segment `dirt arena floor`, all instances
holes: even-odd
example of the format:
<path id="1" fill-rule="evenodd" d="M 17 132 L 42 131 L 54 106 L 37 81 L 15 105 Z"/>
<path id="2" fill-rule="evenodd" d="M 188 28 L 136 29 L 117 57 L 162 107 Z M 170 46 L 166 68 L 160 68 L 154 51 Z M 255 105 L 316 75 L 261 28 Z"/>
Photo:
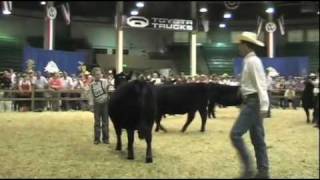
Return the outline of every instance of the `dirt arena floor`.
<path id="1" fill-rule="evenodd" d="M 227 108 L 217 109 L 217 119 L 209 119 L 207 123 L 207 130 L 204 134 L 200 132 L 200 118 L 199 113 L 189 127 L 186 133 L 179 132 L 186 120 L 186 115 L 169 116 L 163 121 L 163 125 L 168 128 L 168 133 L 153 133 L 153 147 L 154 163 L 145 165 L 145 141 L 139 140 L 135 133 L 135 160 L 131 161 L 126 159 L 127 136 L 123 133 L 123 152 L 115 152 L 115 135 L 112 123 L 110 123 L 110 145 L 101 144 L 93 145 L 93 114 L 89 112 L 73 112 L 13 113 L 0 113 L 0 178 L 236 178 L 240 172 L 240 164 L 236 153 L 231 144 L 229 137 L 230 130 L 239 112 L 238 108 Z M 290 110 L 274 109 L 271 119 L 265 119 L 266 139 L 270 162 L 270 172 L 272 178 L 319 178 L 319 130 L 306 123 L 304 112 L 301 108 L 297 110 Z M 245 139 L 253 156 L 254 152 L 247 133 Z"/>

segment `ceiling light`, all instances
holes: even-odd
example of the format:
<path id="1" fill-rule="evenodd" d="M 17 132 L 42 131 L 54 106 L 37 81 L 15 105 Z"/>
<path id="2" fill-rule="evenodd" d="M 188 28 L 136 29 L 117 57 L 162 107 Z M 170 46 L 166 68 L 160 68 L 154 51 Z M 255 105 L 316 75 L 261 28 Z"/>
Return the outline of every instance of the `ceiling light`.
<path id="1" fill-rule="evenodd" d="M 10 15 L 11 13 L 11 11 L 5 9 L 6 10 L 4 10 L 1 12 L 5 15 Z"/>
<path id="2" fill-rule="evenodd" d="M 2 13 L 5 15 L 10 15 L 12 10 L 12 1 L 2 1 L 1 5 L 2 3 Z"/>
<path id="3" fill-rule="evenodd" d="M 40 4 L 42 5 L 46 5 L 46 1 L 41 1 Z"/>
<path id="4" fill-rule="evenodd" d="M 273 14 L 274 12 L 274 8 L 272 7 L 268 7 L 270 8 L 267 8 L 265 12 L 269 14 Z"/>
<path id="5" fill-rule="evenodd" d="M 137 2 L 136 5 L 136 7 L 140 8 L 144 7 L 144 2 Z"/>
<path id="6" fill-rule="evenodd" d="M 202 13 L 204 13 L 208 11 L 208 9 L 204 7 L 202 7 L 202 9 L 201 7 L 199 11 Z"/>
<path id="7" fill-rule="evenodd" d="M 226 26 L 226 24 L 224 23 L 220 23 L 219 26 L 219 28 L 225 28 Z"/>
<path id="8" fill-rule="evenodd" d="M 129 13 L 132 15 L 138 15 L 140 13 L 136 10 L 133 10 Z"/>
<path id="9" fill-rule="evenodd" d="M 223 16 L 225 19 L 230 19 L 232 16 L 233 15 L 229 12 L 225 12 Z"/>

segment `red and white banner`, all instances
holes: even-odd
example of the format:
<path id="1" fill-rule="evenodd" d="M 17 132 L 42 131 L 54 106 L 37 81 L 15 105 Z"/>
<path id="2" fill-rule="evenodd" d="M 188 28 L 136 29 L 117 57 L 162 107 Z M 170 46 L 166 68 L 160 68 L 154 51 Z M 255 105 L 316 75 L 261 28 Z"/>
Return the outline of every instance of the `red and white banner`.
<path id="1" fill-rule="evenodd" d="M 257 37 L 259 37 L 261 32 L 262 27 L 264 22 L 264 18 L 263 20 L 262 18 L 258 16 L 258 21 L 257 19 L 258 23 L 257 21 L 258 25 L 257 32 Z"/>
<path id="2" fill-rule="evenodd" d="M 1 5 L 2 3 L 2 11 L 7 11 L 11 12 L 12 10 L 12 1 L 2 1 Z"/>
<path id="3" fill-rule="evenodd" d="M 70 8 L 68 3 L 64 4 L 63 3 L 61 7 L 63 15 L 63 16 L 65 20 L 67 25 L 69 25 L 71 23 L 70 12 Z"/>
<path id="4" fill-rule="evenodd" d="M 282 15 L 279 19 L 278 17 L 278 21 L 277 19 L 279 27 L 281 34 L 281 35 L 285 35 L 284 19 L 284 18 Z"/>

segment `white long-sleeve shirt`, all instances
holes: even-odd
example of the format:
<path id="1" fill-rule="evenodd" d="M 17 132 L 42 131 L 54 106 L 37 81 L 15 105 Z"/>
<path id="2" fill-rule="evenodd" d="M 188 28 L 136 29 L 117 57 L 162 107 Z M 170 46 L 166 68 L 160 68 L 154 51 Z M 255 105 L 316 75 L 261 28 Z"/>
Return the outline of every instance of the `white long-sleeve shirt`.
<path id="1" fill-rule="evenodd" d="M 244 96 L 254 93 L 258 93 L 260 104 L 260 110 L 263 111 L 267 111 L 269 106 L 269 99 L 267 91 L 267 84 L 266 75 L 261 61 L 260 58 L 258 58 L 254 52 L 249 52 L 244 58 L 244 64 L 242 73 L 241 78 L 241 91 Z"/>

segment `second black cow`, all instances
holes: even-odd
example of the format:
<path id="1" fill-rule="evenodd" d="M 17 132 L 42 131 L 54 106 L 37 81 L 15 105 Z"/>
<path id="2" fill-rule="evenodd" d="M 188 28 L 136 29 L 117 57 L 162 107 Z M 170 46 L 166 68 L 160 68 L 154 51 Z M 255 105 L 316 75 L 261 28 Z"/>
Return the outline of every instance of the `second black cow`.
<path id="1" fill-rule="evenodd" d="M 208 96 L 207 85 L 203 83 L 187 83 L 189 84 L 169 85 L 161 85 L 155 86 L 155 90 L 157 99 L 157 104 L 156 131 L 160 130 L 167 131 L 161 124 L 161 119 L 166 113 L 171 115 L 176 114 L 183 114 L 188 113 L 187 120 L 183 127 L 181 131 L 185 132 L 187 128 L 194 118 L 197 111 L 200 113 L 202 122 L 201 127 L 201 132 L 204 132 L 207 118 L 207 108 Z"/>
<path id="2" fill-rule="evenodd" d="M 215 107 L 218 103 L 218 105 L 227 106 L 237 106 L 241 105 L 242 101 L 242 97 L 240 91 L 240 86 L 234 86 L 226 85 L 215 83 L 209 83 L 208 86 L 209 97 L 208 102 L 209 100 L 208 109 L 208 118 L 212 118 L 210 117 L 216 118 L 215 113 Z"/>

